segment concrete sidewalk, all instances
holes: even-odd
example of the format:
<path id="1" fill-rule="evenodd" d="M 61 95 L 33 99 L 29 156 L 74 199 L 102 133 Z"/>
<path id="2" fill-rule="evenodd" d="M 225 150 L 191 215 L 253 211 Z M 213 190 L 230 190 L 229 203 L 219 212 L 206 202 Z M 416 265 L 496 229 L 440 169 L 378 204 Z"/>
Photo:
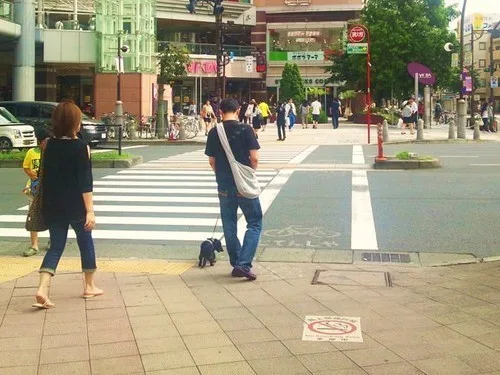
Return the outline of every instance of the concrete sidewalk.
<path id="1" fill-rule="evenodd" d="M 500 374 L 500 262 L 425 268 L 418 267 L 293 263 L 259 263 L 255 267 L 259 280 L 251 282 L 231 277 L 229 264 L 221 261 L 214 267 L 155 273 L 98 272 L 97 281 L 107 294 L 86 301 L 81 298 L 82 276 L 78 273 L 60 273 L 52 280 L 51 299 L 57 305 L 53 310 L 41 311 L 30 308 L 38 279 L 36 272 L 0 284 L 0 374 L 78 375 L 91 374 L 211 375 L 282 374 L 348 375 L 371 374 L 391 375 L 436 374 Z M 361 317 L 363 343 L 303 341 L 304 318 L 311 315 L 334 317 Z M 318 269 L 320 284 L 310 284 Z"/>

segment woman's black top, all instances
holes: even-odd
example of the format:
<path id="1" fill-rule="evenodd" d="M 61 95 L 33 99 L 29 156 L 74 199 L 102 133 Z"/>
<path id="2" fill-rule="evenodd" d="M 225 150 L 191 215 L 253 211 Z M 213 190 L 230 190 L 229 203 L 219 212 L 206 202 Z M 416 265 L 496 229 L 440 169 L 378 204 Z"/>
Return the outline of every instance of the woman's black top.
<path id="1" fill-rule="evenodd" d="M 88 153 L 87 143 L 79 139 L 64 139 L 50 138 L 47 143 L 43 155 L 42 194 L 42 211 L 46 223 L 78 221 L 85 219 L 86 215 L 86 211 L 82 195 L 84 193 L 92 192 L 93 188 L 93 181 L 91 163 Z"/>

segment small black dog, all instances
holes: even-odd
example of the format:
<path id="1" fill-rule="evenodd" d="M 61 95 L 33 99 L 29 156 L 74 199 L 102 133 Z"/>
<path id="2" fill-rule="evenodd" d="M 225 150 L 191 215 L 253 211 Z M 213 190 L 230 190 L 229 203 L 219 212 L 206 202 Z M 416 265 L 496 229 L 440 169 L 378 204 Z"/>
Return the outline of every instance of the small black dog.
<path id="1" fill-rule="evenodd" d="M 224 251 L 220 240 L 213 238 L 209 238 L 202 242 L 200 247 L 199 262 L 198 266 L 202 268 L 206 266 L 208 260 L 209 264 L 210 262 L 210 266 L 213 266 L 216 261 L 216 256 L 215 251 L 220 252 Z"/>

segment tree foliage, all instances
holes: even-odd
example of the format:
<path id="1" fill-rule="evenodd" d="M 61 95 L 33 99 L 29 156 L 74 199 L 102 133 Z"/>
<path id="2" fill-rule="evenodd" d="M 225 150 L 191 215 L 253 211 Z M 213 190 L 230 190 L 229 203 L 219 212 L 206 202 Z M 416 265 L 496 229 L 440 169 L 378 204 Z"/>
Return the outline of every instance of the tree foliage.
<path id="1" fill-rule="evenodd" d="M 157 79 L 157 84 L 166 84 L 178 77 L 182 76 L 186 74 L 186 67 L 190 62 L 189 52 L 182 48 L 178 47 L 169 43 L 165 45 L 163 49 L 159 52 L 158 59 L 158 63 L 159 73 Z"/>
<path id="2" fill-rule="evenodd" d="M 286 63 L 282 73 L 282 77 L 280 83 L 280 97 L 286 100 L 292 98 L 296 103 L 300 103 L 304 101 L 305 97 L 305 86 L 298 67 L 295 63 L 292 64 Z"/>
<path id="3" fill-rule="evenodd" d="M 453 6 L 445 6 L 445 0 L 370 0 L 362 11 L 360 22 L 368 28 L 371 38 L 371 54 L 372 74 L 371 85 L 374 98 L 379 99 L 393 95 L 402 97 L 406 96 L 413 90 L 414 82 L 407 72 L 407 64 L 411 62 L 418 62 L 428 66 L 437 77 L 437 87 L 448 88 L 457 82 L 451 67 L 451 53 L 444 51 L 443 45 L 448 42 L 457 44 L 455 35 L 448 30 L 449 22 L 457 17 L 458 13 Z M 338 82 L 346 81 L 346 88 L 356 90 L 366 90 L 366 55 L 356 55 L 338 54 L 331 58 L 333 65 L 328 69 L 332 75 L 331 79 Z"/>

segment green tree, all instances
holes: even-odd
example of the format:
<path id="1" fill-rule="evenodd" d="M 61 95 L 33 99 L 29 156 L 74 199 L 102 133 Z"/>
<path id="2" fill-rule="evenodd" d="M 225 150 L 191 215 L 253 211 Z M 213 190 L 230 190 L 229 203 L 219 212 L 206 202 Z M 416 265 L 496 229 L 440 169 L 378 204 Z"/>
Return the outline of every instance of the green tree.
<path id="1" fill-rule="evenodd" d="M 292 64 L 286 63 L 282 73 L 282 77 L 280 83 L 280 98 L 283 98 L 285 100 L 291 98 L 297 103 L 302 103 L 305 99 L 305 86 L 298 67 L 296 63 Z"/>
<path id="2" fill-rule="evenodd" d="M 451 54 L 443 50 L 444 44 L 448 42 L 456 43 L 456 36 L 448 30 L 449 22 L 457 17 L 458 13 L 453 6 L 445 6 L 445 0 L 420 0 L 416 1 L 392 0 L 370 0 L 362 11 L 359 23 L 363 24 L 368 28 L 371 38 L 371 54 L 372 74 L 371 85 L 375 100 L 394 95 L 402 97 L 408 96 L 412 91 L 414 82 L 407 72 L 407 64 L 411 62 L 419 62 L 429 67 L 437 77 L 437 88 L 450 88 L 455 80 L 451 66 Z M 333 65 L 328 69 L 332 75 L 331 79 L 338 82 L 345 81 L 347 89 L 366 90 L 366 55 L 353 55 L 341 54 L 332 57 Z"/>
<path id="3" fill-rule="evenodd" d="M 165 138 L 166 134 L 165 117 L 165 110 L 163 98 L 165 90 L 165 85 L 168 84 L 176 78 L 186 74 L 186 66 L 191 62 L 188 51 L 184 48 L 178 47 L 171 44 L 165 44 L 163 48 L 158 55 L 158 63 L 159 73 L 157 77 L 158 90 L 157 133 L 159 138 Z"/>

